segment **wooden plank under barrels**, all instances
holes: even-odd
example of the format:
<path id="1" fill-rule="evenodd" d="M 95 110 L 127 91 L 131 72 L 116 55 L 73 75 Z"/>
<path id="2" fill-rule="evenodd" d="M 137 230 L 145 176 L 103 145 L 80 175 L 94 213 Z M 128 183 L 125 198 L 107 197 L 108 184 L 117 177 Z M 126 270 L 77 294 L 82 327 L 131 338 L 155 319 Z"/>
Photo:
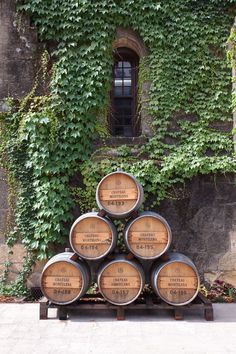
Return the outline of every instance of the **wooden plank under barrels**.
<path id="1" fill-rule="evenodd" d="M 157 258 L 167 250 L 171 242 L 171 233 L 170 229 L 163 219 L 158 214 L 150 213 L 150 215 L 146 212 L 140 216 L 133 220 L 127 230 L 127 234 L 125 234 L 125 240 L 128 247 L 130 251 L 140 258 L 149 259 Z"/>
<path id="2" fill-rule="evenodd" d="M 158 277 L 157 283 L 157 287 L 162 298 L 168 302 L 172 304 L 179 304 L 188 303 L 194 296 L 198 291 L 198 276 L 193 268 L 189 265 L 182 262 L 177 261 L 168 264 L 163 267 L 160 271 Z"/>
<path id="3" fill-rule="evenodd" d="M 96 259 L 108 253 L 111 247 L 112 243 L 112 230 L 108 223 L 104 220 L 102 218 L 93 216 L 94 217 L 87 217 L 81 220 L 79 220 L 72 230 L 70 238 L 71 244 L 75 252 L 81 256 L 87 259 Z"/>
<path id="4" fill-rule="evenodd" d="M 142 276 L 137 268 L 129 262 L 119 261 L 107 265 L 100 275 L 99 280 L 99 286 L 100 290 L 105 298 L 110 302 L 114 304 L 121 305 L 125 304 L 130 303 L 135 300 L 140 293 L 143 285 Z"/>
<path id="5" fill-rule="evenodd" d="M 74 300 L 78 295 L 81 291 L 83 282 L 82 275 L 80 269 L 75 267 L 74 265 L 64 261 L 59 261 L 49 265 L 45 270 L 42 275 L 42 279 L 41 284 L 43 292 L 46 297 L 53 302 L 60 303 L 68 303 Z"/>
<path id="6" fill-rule="evenodd" d="M 97 197 L 99 206 L 101 205 L 102 209 L 114 215 L 128 213 L 133 210 L 137 203 L 140 196 L 140 192 L 136 180 L 129 175 L 124 173 L 114 173 L 105 177 L 101 182 L 98 188 Z"/>

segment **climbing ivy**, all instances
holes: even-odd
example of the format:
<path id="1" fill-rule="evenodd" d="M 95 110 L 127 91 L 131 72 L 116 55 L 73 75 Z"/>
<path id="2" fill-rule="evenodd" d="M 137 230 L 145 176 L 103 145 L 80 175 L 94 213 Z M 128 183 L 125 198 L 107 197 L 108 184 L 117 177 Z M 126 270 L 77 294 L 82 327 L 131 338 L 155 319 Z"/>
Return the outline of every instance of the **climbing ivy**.
<path id="1" fill-rule="evenodd" d="M 229 55 L 230 61 L 226 59 L 227 40 L 233 23 L 236 2 L 232 0 L 170 0 L 166 1 L 142 0 L 69 0 L 25 0 L 19 2 L 19 12 L 29 14 L 38 30 L 41 41 L 57 44 L 54 53 L 44 53 L 32 91 L 18 104 L 10 104 L 11 110 L 2 116 L 1 131 L 5 138 L 1 148 L 7 168 L 18 182 L 15 232 L 9 236 L 9 244 L 20 235 L 28 251 L 37 259 L 50 257 L 55 245 L 65 242 L 72 219 L 71 209 L 75 199 L 80 205 L 82 213 L 94 207 L 95 188 L 98 182 L 105 174 L 120 168 L 134 174 L 144 186 L 147 199 L 156 204 L 170 195 L 170 190 L 176 185 L 198 174 L 235 172 L 235 159 L 233 151 L 232 134 L 218 130 L 217 125 L 232 121 L 231 72 L 229 62 L 234 63 L 235 53 L 235 43 Z M 149 50 L 149 54 L 144 60 L 140 69 L 140 82 L 150 81 L 151 85 L 148 100 L 149 114 L 153 119 L 153 137 L 133 155 L 131 150 L 126 146 L 119 148 L 115 158 L 92 153 L 92 141 L 100 135 L 107 136 L 106 122 L 109 105 L 109 92 L 111 85 L 112 61 L 112 44 L 118 27 L 132 28 L 138 32 Z M 83 187 L 69 187 L 72 176 L 79 170 L 83 177 Z M 231 32 L 231 40 L 235 42 L 235 32 Z M 142 96 L 140 83 L 140 105 Z"/>

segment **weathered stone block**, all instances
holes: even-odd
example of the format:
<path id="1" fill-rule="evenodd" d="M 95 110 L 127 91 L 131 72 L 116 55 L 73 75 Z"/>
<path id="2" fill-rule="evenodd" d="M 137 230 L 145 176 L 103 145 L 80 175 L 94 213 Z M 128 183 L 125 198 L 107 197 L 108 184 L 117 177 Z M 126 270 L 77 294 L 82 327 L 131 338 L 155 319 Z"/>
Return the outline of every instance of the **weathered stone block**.
<path id="1" fill-rule="evenodd" d="M 221 272 L 217 272 L 218 271 L 214 272 L 205 272 L 204 275 L 204 279 L 207 283 L 211 285 L 218 279 L 219 279 L 219 278 L 222 273 Z"/>
<path id="2" fill-rule="evenodd" d="M 0 232 L 0 244 L 1 244 L 5 243 L 6 239 L 5 238 L 5 233 L 1 231 Z"/>
<path id="3" fill-rule="evenodd" d="M 13 263 L 9 269 L 8 277 L 8 281 L 11 282 L 16 280 L 19 275 L 22 271 L 23 267 L 23 263 Z"/>
<path id="4" fill-rule="evenodd" d="M 6 169 L 0 168 L 0 180 L 8 181 L 7 180 L 7 172 L 4 170 Z"/>
<path id="5" fill-rule="evenodd" d="M 39 272 L 41 273 L 44 267 L 47 262 L 47 260 L 43 260 L 45 261 L 37 261 L 33 268 L 33 272 Z"/>
<path id="6" fill-rule="evenodd" d="M 227 252 L 219 261 L 218 269 L 221 271 L 232 271 L 236 270 L 236 253 Z"/>
<path id="7" fill-rule="evenodd" d="M 166 218 L 172 230 L 173 236 L 173 248 L 189 256 L 195 263 L 201 275 L 207 272 L 233 270 L 235 266 L 234 263 L 234 258 L 231 253 L 235 227 L 235 217 L 236 211 L 234 203 L 232 203 L 232 196 L 236 199 L 235 191 L 236 193 L 235 185 L 232 181 L 231 175 L 219 179 L 219 184 L 228 186 L 224 190 L 225 194 L 219 203 L 219 194 L 215 184 L 217 179 L 213 176 L 201 176 L 193 178 L 185 187 L 185 194 L 182 199 L 176 200 L 167 200 L 163 201 L 156 211 Z"/>
<path id="8" fill-rule="evenodd" d="M 22 263 L 24 262 L 24 258 L 26 255 L 27 254 L 25 249 L 24 245 L 20 244 L 17 244 L 13 246 L 12 250 L 13 254 L 9 255 L 9 259 L 11 262 L 18 263 Z"/>
<path id="9" fill-rule="evenodd" d="M 30 276 L 27 280 L 27 287 L 31 288 L 32 287 L 40 287 L 41 272 L 35 272 L 30 275 Z"/>
<path id="10" fill-rule="evenodd" d="M 2 80 L 0 83 L 0 99 L 10 96 L 21 96 L 28 92 L 32 87 L 36 69 L 35 62 L 38 57 L 38 49 L 41 45 L 37 43 L 37 37 L 36 30 L 29 28 L 29 21 L 23 16 L 21 19 L 21 26 L 17 26 L 16 11 L 16 1 L 12 0 L 1 0 L 0 17 L 0 53 L 1 57 L 0 76 Z"/>
<path id="11" fill-rule="evenodd" d="M 4 209 L 0 209 L 0 231 L 3 233 L 5 233 L 7 226 L 7 220 L 8 210 Z"/>
<path id="12" fill-rule="evenodd" d="M 2 264 L 8 261 L 8 246 L 4 244 L 0 244 L 0 264 Z"/>
<path id="13" fill-rule="evenodd" d="M 0 192 L 1 190 L 0 197 L 0 210 L 4 209 L 8 209 L 8 186 L 6 182 L 0 179 Z"/>
<path id="14" fill-rule="evenodd" d="M 236 231 L 235 229 L 229 232 L 230 239 L 231 245 L 231 247 L 230 248 L 232 253 L 236 253 Z"/>
<path id="15" fill-rule="evenodd" d="M 0 264 L 0 277 L 2 277 L 5 270 L 5 266 L 2 264 Z"/>
<path id="16" fill-rule="evenodd" d="M 236 287 L 236 271 L 230 271 L 228 272 L 208 272 L 204 274 L 205 281 L 211 285 L 217 280 L 220 280 L 232 285 L 232 286 Z"/>
<path id="17" fill-rule="evenodd" d="M 236 271 L 229 271 L 231 272 L 226 272 L 220 275 L 218 279 L 221 280 L 222 280 L 234 286 L 235 288 L 236 286 Z"/>
<path id="18" fill-rule="evenodd" d="M 208 207 L 204 207 L 198 211 L 190 223 L 190 228 L 196 232 L 206 232 L 219 231 L 223 232 L 224 231 L 225 223 L 224 224 L 225 214 L 224 209 L 212 208 Z"/>

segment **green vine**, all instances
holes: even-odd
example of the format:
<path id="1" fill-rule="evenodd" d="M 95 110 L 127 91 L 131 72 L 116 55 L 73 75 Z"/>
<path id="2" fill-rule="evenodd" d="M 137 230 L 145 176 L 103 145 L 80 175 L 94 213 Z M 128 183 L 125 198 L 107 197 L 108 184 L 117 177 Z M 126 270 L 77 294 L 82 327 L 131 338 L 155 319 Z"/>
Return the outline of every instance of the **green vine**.
<path id="1" fill-rule="evenodd" d="M 18 182 L 15 219 L 16 223 L 15 231 L 31 255 L 30 260 L 49 258 L 58 244 L 64 244 L 68 236 L 68 228 L 72 221 L 71 209 L 75 202 L 79 203 L 82 212 L 90 210 L 94 205 L 96 185 L 105 174 L 120 168 L 135 175 L 145 187 L 146 205 L 158 203 L 165 198 L 178 197 L 177 187 L 186 180 L 198 174 L 235 172 L 235 158 L 231 132 L 225 132 L 216 126 L 232 122 L 231 71 L 228 62 L 235 66 L 235 30 L 231 32 L 230 40 L 233 44 L 228 55 L 229 62 L 226 57 L 226 43 L 233 23 L 235 1 L 205 0 L 152 1 L 136 0 L 106 0 L 100 1 L 78 0 L 64 1 L 26 0 L 20 2 L 19 10 L 31 16 L 43 41 L 53 41 L 57 43 L 57 50 L 51 54 L 44 52 L 32 90 L 20 103 L 17 110 L 13 105 L 10 111 L 2 117 L 1 124 L 4 129 L 4 142 L 1 147 L 2 156 L 7 160 L 7 168 Z M 107 121 L 113 57 L 112 46 L 118 27 L 130 28 L 138 32 L 149 50 L 149 55 L 141 62 L 139 74 L 140 110 L 143 104 L 141 88 L 143 82 L 150 81 L 151 87 L 145 101 L 148 105 L 148 114 L 153 120 L 153 137 L 134 154 L 127 146 L 118 149 L 115 156 L 109 156 L 109 151 L 92 154 L 92 142 L 101 135 L 103 139 L 108 136 Z M 71 178 L 79 171 L 83 177 L 83 186 L 71 188 Z M 54 63 L 51 69 L 49 63 L 53 59 Z M 15 239 L 12 233 L 9 240 Z"/>

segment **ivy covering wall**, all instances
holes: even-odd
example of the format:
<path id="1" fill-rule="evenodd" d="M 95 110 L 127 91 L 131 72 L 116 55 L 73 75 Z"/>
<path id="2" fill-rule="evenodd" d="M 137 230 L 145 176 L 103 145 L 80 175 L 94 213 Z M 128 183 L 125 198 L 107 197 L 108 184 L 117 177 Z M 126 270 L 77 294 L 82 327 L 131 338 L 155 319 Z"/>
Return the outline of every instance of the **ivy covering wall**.
<path id="1" fill-rule="evenodd" d="M 224 0 L 170 0 L 164 1 L 148 0 L 92 0 L 27 0 L 19 2 L 19 12 L 29 14 L 38 29 L 40 39 L 45 43 L 54 41 L 57 48 L 53 54 L 44 53 L 31 92 L 17 104 L 13 100 L 7 99 L 12 111 L 1 116 L 1 151 L 3 164 L 7 169 L 17 197 L 15 212 L 16 227 L 9 235 L 8 242 L 11 246 L 20 236 L 28 251 L 27 263 L 18 283 L 22 285 L 34 260 L 50 257 L 56 244 L 64 244 L 68 236 L 68 227 L 72 221 L 71 209 L 75 199 L 80 205 L 82 212 L 88 211 L 94 205 L 95 189 L 98 181 L 106 174 L 119 168 L 134 174 L 143 185 L 147 199 L 156 204 L 168 197 L 173 187 L 198 174 L 234 172 L 236 168 L 232 134 L 217 129 L 218 124 L 232 121 L 231 70 L 234 54 L 227 60 L 227 42 L 236 12 L 236 1 Z M 151 81 L 148 106 L 149 113 L 153 118 L 153 137 L 139 149 L 139 155 L 132 156 L 127 146 L 118 147 L 118 158 L 106 157 L 98 159 L 93 155 L 92 141 L 99 136 L 105 137 L 108 133 L 106 127 L 113 59 L 112 46 L 118 27 L 130 28 L 137 31 L 149 50 L 149 55 L 141 62 L 139 73 L 140 90 L 144 81 Z M 72 189 L 70 185 L 70 178 L 77 172 L 82 173 L 84 186 Z M 54 61 L 54 65 L 49 67 L 50 55 Z M 140 91 L 140 105 L 142 96 Z"/>

